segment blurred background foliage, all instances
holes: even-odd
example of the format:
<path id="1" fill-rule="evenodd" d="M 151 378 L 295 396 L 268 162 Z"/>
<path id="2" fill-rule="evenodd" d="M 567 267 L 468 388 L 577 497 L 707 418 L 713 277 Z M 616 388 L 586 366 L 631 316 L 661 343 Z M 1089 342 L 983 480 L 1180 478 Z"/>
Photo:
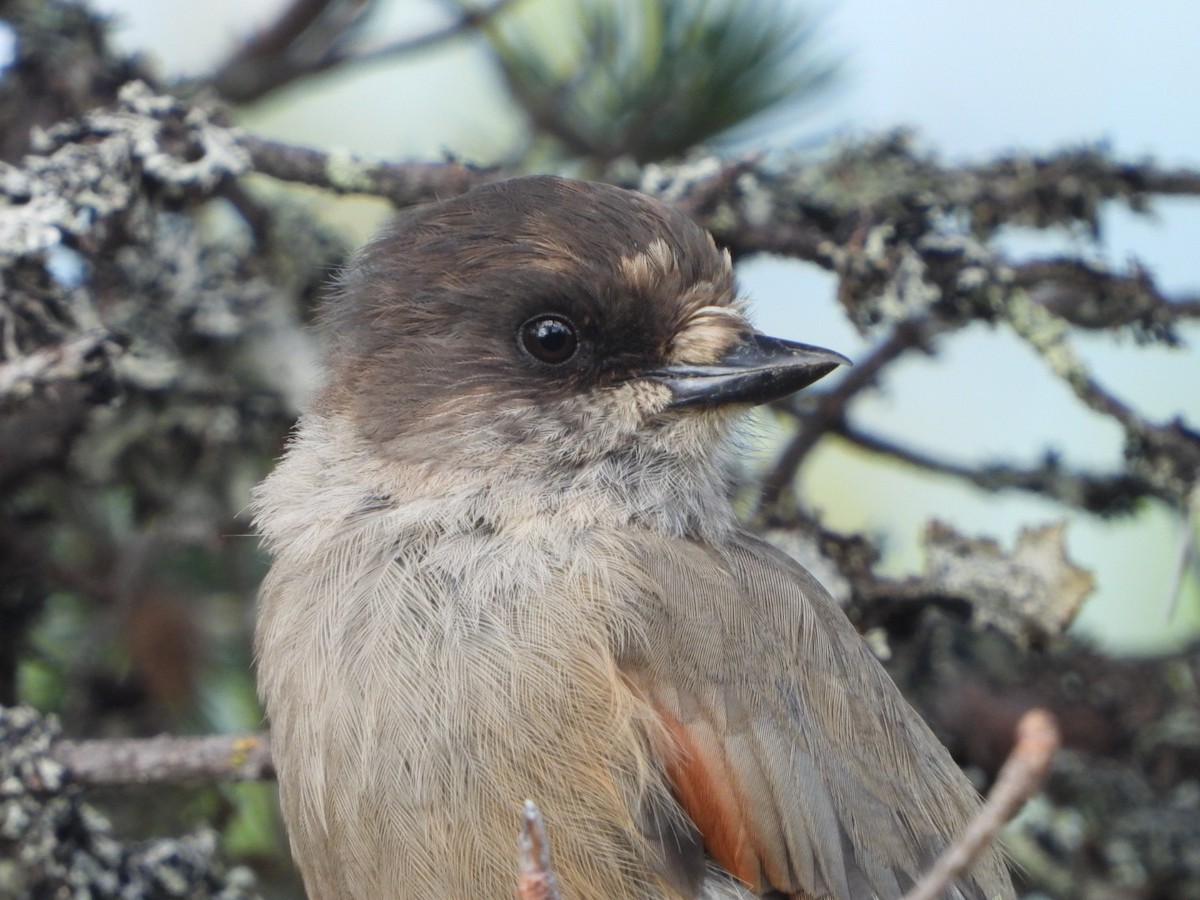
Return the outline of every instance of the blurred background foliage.
<path id="1" fill-rule="evenodd" d="M 553 5 L 544 2 L 521 5 L 485 30 L 510 93 L 527 115 L 531 136 L 549 138 L 551 152 L 600 165 L 627 157 L 640 164 L 683 155 L 697 146 L 727 139 L 733 131 L 751 139 L 779 116 L 794 116 L 833 83 L 838 66 L 818 44 L 816 23 L 805 7 L 779 2 L 737 2 L 733 0 L 673 3 L 660 0 L 586 0 Z"/>
<path id="2" fill-rule="evenodd" d="M 92 737 L 252 730 L 261 727 L 249 652 L 254 592 L 265 566 L 244 512 L 250 487 L 267 472 L 314 380 L 317 338 L 300 328 L 280 339 L 279 321 L 306 323 L 326 277 L 391 210 L 381 200 L 344 199 L 249 178 L 246 192 L 145 222 L 146 246 L 173 248 L 156 266 L 113 239 L 111 259 L 98 266 L 69 248 L 50 258 L 46 273 L 15 264 L 6 270 L 5 293 L 90 289 L 133 348 L 118 390 L 103 378 L 9 423 L 0 440 L 0 703 L 24 702 L 61 715 L 68 733 Z M 358 152 L 452 157 L 528 171 L 561 171 L 594 176 L 719 148 L 724 152 L 820 153 L 832 131 L 828 115 L 865 64 L 851 42 L 842 47 L 822 25 L 831 13 L 786 0 L 497 0 L 484 4 L 324 0 L 245 4 L 235 29 L 218 6 L 108 2 L 115 19 L 103 24 L 75 3 L 7 0 L 0 5 L 10 55 L 0 81 L 3 159 L 15 164 L 31 149 L 30 130 L 111 102 L 118 85 L 137 74 L 193 99 L 216 96 L 246 129 L 322 147 L 348 143 Z M 1196 566 L 1178 563 L 1183 536 L 1196 527 L 1149 500 L 1134 510 L 1140 533 L 1100 524 L 1045 499 L 987 494 L 828 441 L 802 472 L 805 495 L 836 527 L 867 532 L 884 551 L 884 566 L 898 573 L 918 567 L 916 524 L 945 513 L 966 530 L 1010 540 L 1018 523 L 1061 517 L 1098 535 L 1081 562 L 1097 571 L 1111 623 L 1091 622 L 1090 635 L 1126 650 L 1184 647 L 1200 629 Z M 1036 455 L 1047 445 L 1089 465 L 1119 456 L 1118 439 L 1106 425 L 1074 425 L 1059 389 L 1026 374 L 1037 362 L 980 328 L 933 362 L 915 359 L 866 413 L 924 447 L 977 458 Z M 228 851 L 256 863 L 266 894 L 296 896 L 270 785 L 251 784 L 169 792 L 113 792 L 106 800 L 127 833 L 151 835 L 205 820 L 221 828 Z M 856 353 L 869 345 L 837 309 L 831 276 L 801 273 L 799 264 L 752 260 L 740 268 L 766 330 Z M 1200 414 L 1200 366 L 1188 348 L 1167 369 L 1103 334 L 1094 353 L 1158 417 Z M 1000 239 L 1025 256 L 1061 248 L 1098 258 L 1110 253 L 1099 234 L 1047 234 L 1009 228 Z M 304 246 L 246 261 L 245 247 L 261 241 L 244 212 L 269 205 L 276 231 L 303 234 Z M 766 415 L 757 421 L 763 445 L 747 462 L 751 475 L 765 467 L 789 425 Z M 106 402 L 86 428 L 67 416 L 59 429 L 46 424 L 64 405 Z M 30 324 L 11 308 L 0 321 L 0 339 L 12 342 Z M 1175 572 L 1182 577 L 1177 614 L 1161 625 Z M 182 30 L 189 37 L 163 52 L 153 38 Z M 202 284 L 215 259 L 227 260 L 224 279 Z M 127 16 L 138 25 L 113 42 L 109 32 Z M 112 288 L 142 283 L 146 294 L 129 298 Z M 1193 323 L 1183 329 L 1184 344 L 1199 336 Z M 352 137 L 337 116 L 357 118 Z M 127 57 L 132 41 L 147 56 Z"/>

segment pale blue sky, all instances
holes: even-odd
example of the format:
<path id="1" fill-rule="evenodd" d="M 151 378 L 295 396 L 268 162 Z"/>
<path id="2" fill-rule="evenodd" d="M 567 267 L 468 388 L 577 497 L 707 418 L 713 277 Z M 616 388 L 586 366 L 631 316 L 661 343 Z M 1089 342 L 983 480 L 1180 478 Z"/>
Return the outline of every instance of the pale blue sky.
<path id="1" fill-rule="evenodd" d="M 952 161 L 978 160 L 1012 148 L 1039 152 L 1102 140 L 1130 159 L 1151 155 L 1164 163 L 1200 167 L 1200 5 L 1189 0 L 1007 0 L 1002 4 L 951 0 L 847 0 L 822 4 L 825 46 L 848 59 L 844 83 L 818 110 L 771 138 L 778 147 L 825 133 L 859 134 L 902 124 L 915 129 L 922 143 Z M 1068 544 L 1075 559 L 1095 571 L 1101 588 L 1080 619 L 1081 630 L 1130 650 L 1175 644 L 1200 629 L 1200 601 L 1193 590 L 1172 627 L 1162 615 L 1182 524 L 1156 507 L 1135 519 L 1101 524 L 1040 500 L 1014 495 L 987 495 L 829 448 L 812 460 L 804 472 L 807 497 L 843 528 L 869 528 L 882 541 L 897 572 L 920 564 L 916 548 L 919 525 L 933 515 L 1010 545 L 1020 524 L 1069 518 Z M 1099 469 L 1120 459 L 1120 432 L 1108 422 L 1083 410 L 1023 345 L 1003 332 L 979 328 L 948 341 L 937 359 L 908 361 L 858 412 L 862 424 L 955 459 L 1034 460 L 1048 447 Z M 349 74 L 269 101 L 248 118 L 247 126 L 285 139 L 383 156 L 432 158 L 448 148 L 474 158 L 493 156 L 513 136 L 512 113 L 479 53 L 467 42 L 445 53 Z M 170 72 L 200 72 L 279 4 L 279 0 L 218 0 L 205 4 L 176 4 L 153 0 L 102 0 L 124 20 L 122 41 L 149 50 Z M 742 283 L 758 302 L 757 320 L 765 331 L 830 346 L 856 356 L 867 347 L 839 316 L 830 277 L 802 264 L 762 259 L 743 266 Z M 1194 426 L 1200 425 L 1200 328 L 1190 327 L 1188 351 L 1172 353 L 1091 339 L 1080 344 L 1102 382 L 1160 419 L 1182 414 Z M 1118 266 L 1135 257 L 1148 265 L 1165 289 L 1200 295 L 1200 200 L 1161 203 L 1153 220 L 1116 213 L 1107 217 L 1101 257 Z M 388 25 L 401 34 L 437 22 L 436 8 L 426 2 L 396 4 Z M 1018 238 L 1013 252 L 1035 253 L 1042 245 Z M 1080 249 L 1061 235 L 1054 247 Z"/>

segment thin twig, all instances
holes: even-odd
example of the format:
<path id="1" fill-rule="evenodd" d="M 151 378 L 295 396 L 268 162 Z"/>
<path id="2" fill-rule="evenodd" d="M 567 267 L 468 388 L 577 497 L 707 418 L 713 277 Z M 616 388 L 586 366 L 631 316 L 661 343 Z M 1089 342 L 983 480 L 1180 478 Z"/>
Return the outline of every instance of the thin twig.
<path id="1" fill-rule="evenodd" d="M 209 85 L 224 99 L 233 103 L 251 103 L 308 74 L 334 56 L 336 48 L 344 41 L 375 0 L 293 0 L 281 9 L 275 20 L 245 41 L 208 79 Z"/>
<path id="2" fill-rule="evenodd" d="M 771 470 L 762 478 L 762 491 L 756 508 L 758 517 L 776 505 L 794 479 L 799 465 L 824 434 L 844 419 L 846 406 L 853 397 L 875 383 L 881 371 L 895 359 L 913 349 L 926 349 L 934 336 L 951 326 L 925 315 L 897 323 L 890 334 L 863 359 L 855 363 L 835 388 L 819 396 L 813 409 L 801 412 L 794 408 L 788 409 L 798 420 L 797 432 L 780 454 Z"/>
<path id="3" fill-rule="evenodd" d="M 526 800 L 522 817 L 522 826 L 518 841 L 520 871 L 518 885 L 518 900 L 560 900 L 556 878 L 551 866 L 549 844 L 541 814 L 532 800 Z"/>
<path id="4" fill-rule="evenodd" d="M 496 0 L 491 6 L 481 9 L 472 9 L 456 4 L 459 12 L 455 19 L 443 27 L 415 37 L 396 40 L 368 50 L 364 50 L 343 60 L 342 65 L 358 65 L 374 63 L 429 49 L 483 27 L 512 5 L 515 0 Z"/>
<path id="5" fill-rule="evenodd" d="M 1131 474 L 1098 475 L 1071 471 L 1049 454 L 1038 467 L 1024 468 L 1000 464 L 966 465 L 952 462 L 899 444 L 856 427 L 844 420 L 833 424 L 829 430 L 859 448 L 934 473 L 964 480 L 984 490 L 993 492 L 1015 489 L 1043 495 L 1080 509 L 1106 516 L 1134 512 L 1138 498 L 1157 495 L 1152 484 Z"/>
<path id="6" fill-rule="evenodd" d="M 1200 521 L 1200 480 L 1191 491 L 1181 513 L 1181 531 L 1176 560 L 1172 570 L 1171 584 L 1168 589 L 1164 620 L 1170 622 L 1174 619 L 1187 573 L 1194 563 L 1200 550 L 1194 530 L 1193 521 Z"/>
<path id="7" fill-rule="evenodd" d="M 472 9 L 456 4 L 457 14 L 449 24 L 409 38 L 398 39 L 370 49 L 354 48 L 354 39 L 367 13 L 375 3 L 370 0 L 339 2 L 332 0 L 296 0 L 274 23 L 234 53 L 210 79 L 214 89 L 226 101 L 242 104 L 254 102 L 295 82 L 334 70 L 397 59 L 402 56 L 431 49 L 481 28 L 511 5 L 514 0 L 497 0 L 484 9 Z"/>
<path id="8" fill-rule="evenodd" d="M 77 783 L 92 786 L 167 784 L 195 784 L 229 781 L 263 780 L 273 778 L 275 773 L 271 757 L 269 738 L 265 734 L 244 736 L 160 737 L 145 739 L 62 741 L 55 743 L 52 752 L 54 759 L 66 768 L 71 779 Z"/>
<path id="9" fill-rule="evenodd" d="M 963 875 L 996 838 L 1003 826 L 1013 818 L 1027 800 L 1040 789 L 1048 774 L 1051 761 L 1060 743 L 1059 729 L 1052 715 L 1044 710 L 1035 709 L 1026 713 L 1018 723 L 1016 744 L 1001 770 L 987 800 L 959 838 L 941 855 L 934 865 L 905 896 L 903 900 L 936 900 L 946 892 L 956 879 Z"/>

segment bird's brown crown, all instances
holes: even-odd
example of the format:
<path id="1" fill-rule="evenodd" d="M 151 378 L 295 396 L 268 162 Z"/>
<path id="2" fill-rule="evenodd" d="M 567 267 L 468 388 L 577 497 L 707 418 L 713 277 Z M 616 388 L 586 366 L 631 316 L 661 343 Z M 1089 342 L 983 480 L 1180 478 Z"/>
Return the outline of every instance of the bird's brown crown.
<path id="1" fill-rule="evenodd" d="M 635 427 L 638 416 L 654 412 L 654 396 L 666 400 L 661 385 L 636 384 L 638 375 L 670 363 L 709 364 L 750 331 L 737 300 L 728 255 L 716 248 L 711 237 L 682 213 L 641 194 L 599 184 L 536 175 L 488 185 L 448 201 L 420 208 L 402 217 L 362 251 L 324 312 L 333 340 L 324 408 L 349 412 L 367 436 L 387 446 L 434 428 L 451 440 L 455 430 L 489 428 L 492 442 L 535 442 L 559 432 L 589 430 L 581 415 L 627 418 L 624 428 Z M 608 407 L 596 397 L 625 388 L 625 396 Z"/>

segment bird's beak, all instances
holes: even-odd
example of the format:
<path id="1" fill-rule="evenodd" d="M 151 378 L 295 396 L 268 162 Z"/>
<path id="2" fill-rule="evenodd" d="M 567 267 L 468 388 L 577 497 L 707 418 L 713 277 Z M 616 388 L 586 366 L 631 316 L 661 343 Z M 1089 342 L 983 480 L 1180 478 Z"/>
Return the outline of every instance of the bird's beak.
<path id="1" fill-rule="evenodd" d="M 670 408 L 697 406 L 710 407 L 736 403 L 761 404 L 793 393 L 819 380 L 838 366 L 852 364 L 845 356 L 830 350 L 753 333 L 736 345 L 713 365 L 687 365 L 671 366 L 648 373 L 648 377 L 670 388 L 673 395 Z"/>

